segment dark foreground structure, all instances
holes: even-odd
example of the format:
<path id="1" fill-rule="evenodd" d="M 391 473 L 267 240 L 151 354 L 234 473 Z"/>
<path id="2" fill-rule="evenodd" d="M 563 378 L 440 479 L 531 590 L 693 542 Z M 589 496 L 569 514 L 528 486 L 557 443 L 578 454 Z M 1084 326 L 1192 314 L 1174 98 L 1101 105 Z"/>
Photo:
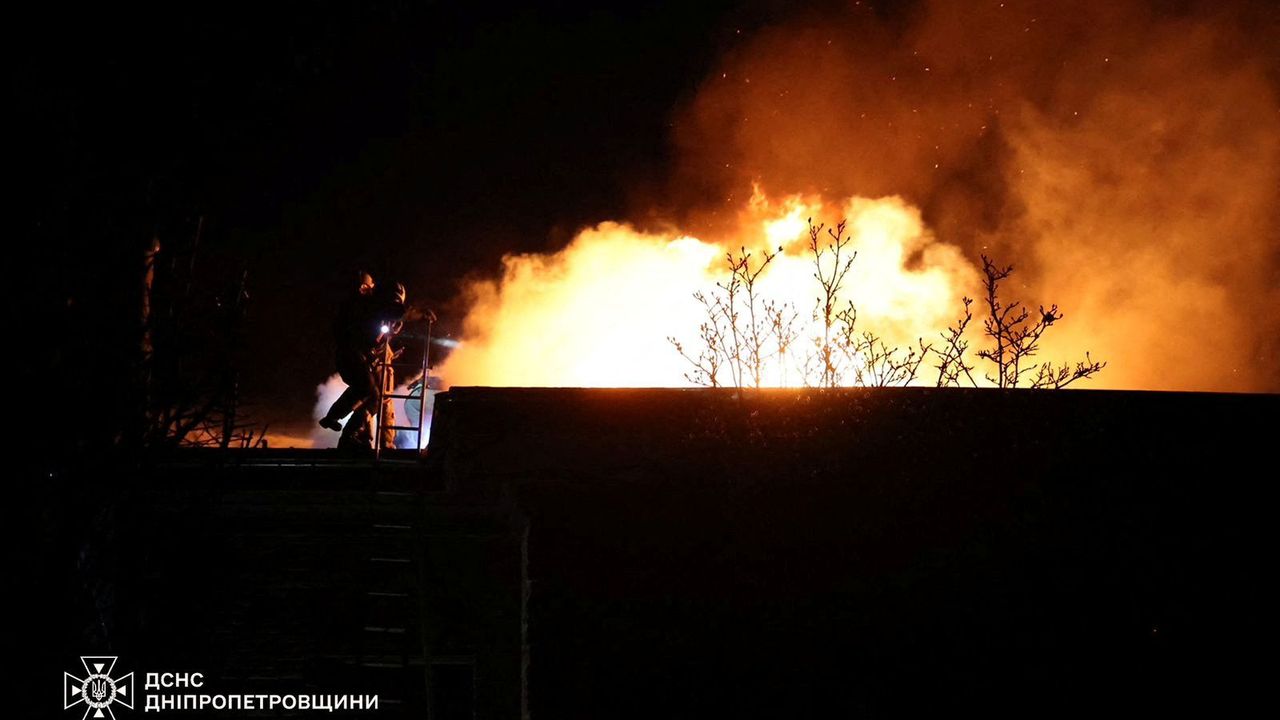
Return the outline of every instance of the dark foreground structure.
<path id="1" fill-rule="evenodd" d="M 1162 393 L 905 390 L 778 391 L 461 389 L 439 396 L 428 457 L 372 463 L 341 460 L 326 452 L 186 453 L 125 463 L 62 464 L 43 482 L 34 506 L 41 539 L 22 563 L 40 606 L 30 629 L 40 683 L 50 686 L 83 655 L 119 655 L 126 670 L 203 672 L 207 693 L 378 693 L 379 710 L 349 716 L 435 718 L 617 718 L 890 716 L 965 709 L 1003 716 L 1239 709 L 1269 699 L 1272 595 L 1275 427 L 1280 397 Z M 61 705 L 37 692 L 30 717 L 61 717 Z"/>

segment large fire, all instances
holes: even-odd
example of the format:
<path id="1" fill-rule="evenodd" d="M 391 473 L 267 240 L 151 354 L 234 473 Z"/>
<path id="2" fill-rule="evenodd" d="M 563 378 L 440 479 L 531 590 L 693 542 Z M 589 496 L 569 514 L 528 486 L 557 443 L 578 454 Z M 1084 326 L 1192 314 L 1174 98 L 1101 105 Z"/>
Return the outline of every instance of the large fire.
<path id="1" fill-rule="evenodd" d="M 449 384 L 476 385 L 635 387 L 685 385 L 688 364 L 666 339 L 673 336 L 691 341 L 706 312 L 692 296 L 727 280 L 726 254 L 745 248 L 758 253 L 779 251 L 758 280 L 761 294 L 796 309 L 799 346 L 821 331 L 811 321 L 817 286 L 808 232 L 809 222 L 846 220 L 851 250 L 857 253 L 839 302 L 854 302 L 862 322 L 895 343 L 912 344 L 920 337 L 932 338 L 961 309 L 961 296 L 977 289 L 977 274 L 957 248 L 938 242 L 922 223 L 919 211 L 897 198 L 852 198 L 832 209 L 815 199 L 793 197 L 774 204 L 757 192 L 739 217 L 738 248 L 677 233 L 645 233 L 625 224 L 607 223 L 582 231 L 566 249 L 553 255 L 508 256 L 501 280 L 473 285 L 472 309 L 467 318 L 463 342 L 440 371 Z M 783 367 L 776 360 L 768 365 L 767 385 L 784 385 Z M 791 367 L 791 382 L 804 379 Z"/>
<path id="2" fill-rule="evenodd" d="M 822 330 L 813 315 L 820 290 L 807 246 L 809 221 L 830 225 L 845 219 L 856 257 L 839 301 L 855 304 L 859 325 L 899 347 L 933 341 L 963 313 L 962 297 L 977 298 L 968 337 L 979 384 L 990 370 L 972 354 L 983 346 L 981 254 L 1017 268 L 1003 290 L 1032 308 L 1057 303 L 1065 315 L 1042 339 L 1038 361 L 1075 362 L 1086 352 L 1109 363 L 1088 388 L 1280 392 L 1280 47 L 1275 41 L 1280 15 L 1270 0 L 1169 3 L 1134 0 L 1063 3 L 1052 0 L 923 1 L 889 13 L 858 2 L 811 7 L 737 37 L 691 100 L 674 112 L 672 137 L 677 153 L 668 194 L 641 207 L 634 217 L 667 218 L 664 224 L 611 221 L 585 228 L 559 253 L 506 256 L 499 277 L 470 284 L 461 344 L 438 370 L 447 385 L 540 386 L 682 386 L 692 368 L 667 339 L 672 336 L 696 354 L 706 311 L 692 296 L 726 280 L 725 254 L 779 252 L 759 280 L 762 294 L 793 309 L 798 319 L 795 354 L 764 369 L 762 385 L 795 385 L 814 380 L 795 368 Z M 930 385 L 937 377 L 926 362 L 917 382 Z"/>
<path id="3" fill-rule="evenodd" d="M 783 249 L 761 281 L 764 294 L 792 304 L 803 321 L 810 321 L 817 290 L 804 246 L 807 217 L 830 224 L 846 217 L 858 253 L 846 289 L 864 324 L 898 346 L 933 339 L 962 312 L 961 296 L 976 296 L 974 330 L 981 331 L 980 254 L 1017 268 L 1005 290 L 1032 307 L 1057 302 L 1066 316 L 1044 337 L 1040 359 L 1075 362 L 1087 351 L 1110 364 L 1089 387 L 1237 391 L 1280 390 L 1280 211 L 1280 103 L 1276 96 L 1275 4 L 1249 1 L 1160 4 L 1138 0 L 1076 3 L 1024 0 L 961 3 L 924 1 L 895 15 L 855 2 L 807 9 L 741 37 L 674 119 L 673 138 L 679 153 L 669 197 L 659 202 L 657 216 L 671 218 L 668 228 L 608 221 L 584 230 L 560 253 L 506 257 L 500 279 L 474 284 L 461 345 L 440 371 L 454 385 L 667 386 L 686 384 L 688 365 L 665 340 L 670 335 L 693 345 L 704 313 L 691 294 L 725 279 L 724 253 Z M 800 344 L 814 336 L 812 325 L 801 332 Z"/>

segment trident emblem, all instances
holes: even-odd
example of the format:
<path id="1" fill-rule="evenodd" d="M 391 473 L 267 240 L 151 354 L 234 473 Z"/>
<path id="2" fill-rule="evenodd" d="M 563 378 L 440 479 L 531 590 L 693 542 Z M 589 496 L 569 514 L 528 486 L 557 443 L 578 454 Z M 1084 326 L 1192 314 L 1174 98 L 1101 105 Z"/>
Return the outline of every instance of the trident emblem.
<path id="1" fill-rule="evenodd" d="M 87 706 L 82 720 L 90 718 L 106 718 L 116 720 L 111 705 L 116 704 L 133 710 L 133 672 L 116 678 L 112 677 L 113 668 L 118 658 L 114 656 L 82 656 L 81 660 L 85 670 L 85 678 L 80 678 L 64 672 L 64 710 L 82 703 Z"/>

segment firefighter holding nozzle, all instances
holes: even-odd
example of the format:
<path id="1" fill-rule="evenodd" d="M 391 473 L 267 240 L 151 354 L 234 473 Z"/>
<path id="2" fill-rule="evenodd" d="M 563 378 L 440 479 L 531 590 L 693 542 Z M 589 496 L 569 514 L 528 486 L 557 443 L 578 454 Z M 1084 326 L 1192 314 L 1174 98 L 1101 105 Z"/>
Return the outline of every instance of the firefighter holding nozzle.
<path id="1" fill-rule="evenodd" d="M 395 424 L 390 399 L 384 399 L 383 408 L 378 408 L 378 395 L 391 392 L 395 386 L 391 363 L 398 353 L 391 347 L 391 341 L 401 330 L 405 321 L 428 317 L 434 321 L 435 315 L 429 310 L 422 311 L 406 306 L 404 285 L 397 283 L 385 289 L 377 288 L 370 274 L 362 272 L 357 275 L 357 287 L 341 302 L 334 325 L 336 351 L 335 362 L 339 375 L 348 386 L 318 423 L 324 428 L 341 432 L 338 448 L 367 450 L 373 447 L 373 415 L 381 409 L 382 415 L 379 423 L 382 448 L 394 446 L 395 431 L 389 428 Z M 340 420 L 349 414 L 351 418 L 344 427 Z"/>

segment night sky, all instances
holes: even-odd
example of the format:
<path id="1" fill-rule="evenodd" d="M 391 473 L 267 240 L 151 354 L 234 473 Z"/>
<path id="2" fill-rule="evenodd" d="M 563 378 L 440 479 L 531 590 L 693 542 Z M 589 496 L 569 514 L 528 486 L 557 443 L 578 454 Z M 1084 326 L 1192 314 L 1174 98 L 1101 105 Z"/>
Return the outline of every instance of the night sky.
<path id="1" fill-rule="evenodd" d="M 260 420 L 280 424 L 306 419 L 317 385 L 332 372 L 330 316 L 350 274 L 362 266 L 384 281 L 402 280 L 414 298 L 440 307 L 445 331 L 461 318 L 448 307 L 464 276 L 495 271 L 502 253 L 556 248 L 579 226 L 660 202 L 671 164 L 671 120 L 740 28 L 768 20 L 771 4 L 715 2 L 635 2 L 609 7 L 583 1 L 497 6 L 490 3 L 347 3 L 318 10 L 313 3 L 273 3 L 237 8 L 220 3 L 48 13 L 16 25 L 15 112 L 19 121 L 22 231 L 48 274 L 32 273 L 21 280 L 23 295 L 39 300 L 39 312 L 21 312 L 17 321 L 35 332 L 52 318 L 60 330 L 48 356 L 65 404 L 88 392 L 109 406 L 120 402 L 118 382 L 136 344 L 136 306 L 142 251 L 155 234 L 166 247 L 190 244 L 199 217 L 205 219 L 197 261 L 201 278 L 231 277 L 247 269 L 250 301 L 242 388 Z M 45 365 L 36 363 L 31 380 L 48 384 Z"/>

